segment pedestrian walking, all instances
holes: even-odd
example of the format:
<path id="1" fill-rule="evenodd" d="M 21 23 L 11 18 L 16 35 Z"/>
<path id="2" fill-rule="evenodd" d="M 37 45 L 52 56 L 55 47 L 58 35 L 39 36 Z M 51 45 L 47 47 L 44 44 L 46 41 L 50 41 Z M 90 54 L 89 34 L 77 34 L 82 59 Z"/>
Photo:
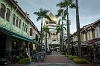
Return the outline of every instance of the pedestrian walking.
<path id="1" fill-rule="evenodd" d="M 58 53 L 58 48 L 57 50 L 57 55 Z"/>

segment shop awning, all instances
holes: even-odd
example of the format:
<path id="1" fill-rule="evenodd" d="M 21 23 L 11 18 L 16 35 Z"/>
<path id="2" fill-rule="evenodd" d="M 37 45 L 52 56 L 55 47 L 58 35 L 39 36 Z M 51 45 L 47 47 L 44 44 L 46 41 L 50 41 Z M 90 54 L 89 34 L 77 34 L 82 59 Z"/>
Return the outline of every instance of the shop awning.
<path id="1" fill-rule="evenodd" d="M 33 42 L 33 40 L 27 38 L 17 34 L 13 34 L 12 36 L 18 38 L 26 41 Z"/>
<path id="2" fill-rule="evenodd" d="M 61 44 L 57 41 L 54 41 L 50 44 L 54 44 L 58 45 Z"/>
<path id="3" fill-rule="evenodd" d="M 100 41 L 100 38 L 94 38 L 96 39 L 92 39 L 85 42 L 84 43 L 88 44 L 92 44 L 97 42 Z"/>
<path id="4" fill-rule="evenodd" d="M 7 34 L 12 36 L 26 41 L 32 42 L 34 41 L 30 39 L 20 35 L 10 31 L 10 30 L 5 29 L 1 27 L 0 26 L 0 31 Z"/>

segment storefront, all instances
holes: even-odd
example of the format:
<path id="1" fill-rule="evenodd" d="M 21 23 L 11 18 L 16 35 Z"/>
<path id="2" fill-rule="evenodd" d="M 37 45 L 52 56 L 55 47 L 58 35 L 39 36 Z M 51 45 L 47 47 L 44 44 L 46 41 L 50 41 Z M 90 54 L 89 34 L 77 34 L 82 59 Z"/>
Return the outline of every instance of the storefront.
<path id="1" fill-rule="evenodd" d="M 0 54 L 0 58 L 10 58 L 10 59 L 15 57 L 13 56 L 18 56 L 22 51 L 22 49 L 25 49 L 26 46 L 27 49 L 28 45 L 28 43 L 29 41 L 31 45 L 33 41 L 33 40 L 27 38 L 13 32 L 12 32 L 9 30 L 2 28 L 0 28 L 0 52 L 3 54 Z M 24 45 L 23 42 L 25 43 L 25 46 L 22 46 Z M 24 47 L 24 48 L 23 48 L 23 47 Z"/>

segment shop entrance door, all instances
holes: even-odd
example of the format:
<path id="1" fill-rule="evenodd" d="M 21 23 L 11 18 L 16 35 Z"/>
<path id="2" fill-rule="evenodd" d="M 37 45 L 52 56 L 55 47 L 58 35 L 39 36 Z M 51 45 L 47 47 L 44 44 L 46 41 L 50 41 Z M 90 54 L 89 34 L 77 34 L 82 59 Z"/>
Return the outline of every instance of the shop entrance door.
<path id="1" fill-rule="evenodd" d="M 5 51 L 6 45 L 6 36 L 4 35 L 0 35 L 0 58 L 4 58 Z"/>

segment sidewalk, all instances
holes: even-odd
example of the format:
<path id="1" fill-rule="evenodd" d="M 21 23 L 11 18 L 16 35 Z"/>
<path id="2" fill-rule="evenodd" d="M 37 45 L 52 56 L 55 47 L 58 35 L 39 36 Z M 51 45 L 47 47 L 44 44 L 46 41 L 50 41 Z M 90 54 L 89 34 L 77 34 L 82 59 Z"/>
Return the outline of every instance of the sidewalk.
<path id="1" fill-rule="evenodd" d="M 28 66 L 25 64 L 20 64 L 14 63 L 16 64 L 8 64 L 3 66 Z"/>

